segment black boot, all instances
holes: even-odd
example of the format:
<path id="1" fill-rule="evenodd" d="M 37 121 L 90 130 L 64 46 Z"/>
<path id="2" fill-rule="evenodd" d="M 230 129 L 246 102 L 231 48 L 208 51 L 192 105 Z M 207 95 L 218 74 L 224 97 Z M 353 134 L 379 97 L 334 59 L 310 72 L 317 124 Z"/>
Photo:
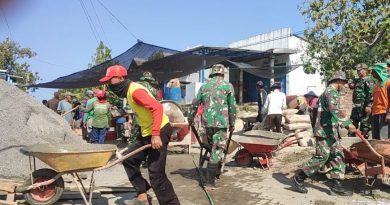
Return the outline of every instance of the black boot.
<path id="1" fill-rule="evenodd" d="M 219 162 L 218 165 L 218 167 L 216 175 L 216 179 L 220 179 L 222 164 L 222 162 Z"/>
<path id="2" fill-rule="evenodd" d="M 218 170 L 218 163 L 208 163 L 207 166 L 206 180 L 207 180 L 205 184 L 205 188 L 213 190 L 213 189 L 217 189 L 217 187 L 215 181 Z"/>
<path id="3" fill-rule="evenodd" d="M 307 193 L 308 191 L 305 186 L 304 183 L 304 181 L 307 177 L 305 173 L 301 170 L 298 170 L 298 171 L 294 176 L 290 178 L 294 187 L 295 187 L 296 191 L 300 192 L 301 193 Z"/>
<path id="4" fill-rule="evenodd" d="M 343 196 L 352 196 L 353 194 L 353 192 L 349 190 L 346 189 L 345 186 L 342 185 L 341 180 L 337 179 L 332 179 L 332 184 L 330 188 L 331 192 L 338 195 Z"/>

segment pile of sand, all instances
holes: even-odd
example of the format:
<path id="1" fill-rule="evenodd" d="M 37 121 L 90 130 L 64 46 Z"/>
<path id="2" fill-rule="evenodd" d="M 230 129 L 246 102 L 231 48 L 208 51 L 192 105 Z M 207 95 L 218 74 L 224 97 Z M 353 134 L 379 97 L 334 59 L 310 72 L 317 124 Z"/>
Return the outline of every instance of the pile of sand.
<path id="1" fill-rule="evenodd" d="M 0 79 L 0 159 L 1 163 L 0 168 L 0 178 L 25 178 L 29 173 L 29 168 L 28 157 L 22 154 L 20 150 L 23 146 L 41 143 L 71 143 L 80 144 L 84 141 L 72 131 L 67 123 L 62 117 L 35 100 L 34 98 L 14 86 L 8 84 L 4 81 Z"/>

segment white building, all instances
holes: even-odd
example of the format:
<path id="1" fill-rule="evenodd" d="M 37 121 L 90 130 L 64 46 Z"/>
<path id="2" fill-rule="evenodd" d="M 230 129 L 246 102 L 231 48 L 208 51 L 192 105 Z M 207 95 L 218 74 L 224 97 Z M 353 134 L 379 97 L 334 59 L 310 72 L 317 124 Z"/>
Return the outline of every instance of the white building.
<path id="1" fill-rule="evenodd" d="M 314 91 L 318 95 L 322 93 L 325 88 L 325 85 L 322 81 L 322 79 L 318 72 L 315 74 L 306 74 L 303 70 L 301 59 L 306 42 L 300 38 L 292 34 L 290 28 L 285 28 L 254 36 L 246 39 L 231 43 L 229 47 L 233 48 L 248 49 L 253 50 L 266 51 L 271 49 L 275 50 L 288 49 L 296 50 L 297 52 L 293 54 L 290 54 L 275 56 L 274 65 L 289 66 L 299 66 L 295 68 L 285 76 L 285 89 L 286 95 L 302 95 L 310 91 Z"/>
<path id="2" fill-rule="evenodd" d="M 306 74 L 303 70 L 301 59 L 306 42 L 299 37 L 292 34 L 290 28 L 284 28 L 267 33 L 261 34 L 245 39 L 234 42 L 228 46 L 232 49 L 242 49 L 260 51 L 253 57 L 247 57 L 243 58 L 239 61 L 234 61 L 243 64 L 232 68 L 228 68 L 228 73 L 224 78 L 230 81 L 233 85 L 235 89 L 236 97 L 239 102 L 255 102 L 257 98 L 256 95 L 256 81 L 262 80 L 268 90 L 274 81 L 282 83 L 282 88 L 286 95 L 303 95 L 309 91 L 313 91 L 319 96 L 325 88 L 325 86 L 319 73 L 313 74 Z M 180 78 L 180 81 L 193 82 L 186 86 L 186 91 L 185 104 L 191 103 L 201 84 L 201 75 L 202 71 Z M 205 69 L 203 75 L 207 78 L 210 70 Z"/>

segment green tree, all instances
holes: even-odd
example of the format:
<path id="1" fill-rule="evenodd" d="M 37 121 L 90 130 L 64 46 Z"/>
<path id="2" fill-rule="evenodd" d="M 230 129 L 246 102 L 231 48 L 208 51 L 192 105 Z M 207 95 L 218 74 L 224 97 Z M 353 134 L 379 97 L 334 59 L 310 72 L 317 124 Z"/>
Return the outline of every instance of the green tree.
<path id="1" fill-rule="evenodd" d="M 107 60 L 111 59 L 111 49 L 109 49 L 101 40 L 97 48 L 96 49 L 96 53 L 90 58 L 92 58 L 92 62 L 88 64 L 88 68 L 90 68 L 94 66 L 104 62 Z M 59 91 L 60 93 L 64 93 L 67 91 L 71 92 L 79 99 L 83 99 L 85 90 L 91 89 L 92 90 L 97 88 L 100 89 L 104 89 L 103 86 L 100 86 L 96 87 L 87 88 L 67 89 L 60 89 Z M 113 98 L 110 93 L 108 93 L 109 99 Z M 115 99 L 111 101 L 113 102 L 116 100 Z"/>
<path id="2" fill-rule="evenodd" d="M 22 86 L 26 85 L 33 84 L 40 79 L 38 72 L 34 72 L 30 70 L 30 65 L 23 59 L 35 57 L 37 54 L 29 48 L 22 48 L 18 43 L 14 41 L 9 38 L 0 43 L 0 69 L 7 70 L 8 74 L 11 75 L 21 77 L 16 79 L 20 89 L 25 91 L 29 91 L 33 92 L 35 89 L 28 89 Z"/>
<path id="3" fill-rule="evenodd" d="M 388 0 L 306 0 L 300 7 L 301 14 L 305 16 L 307 27 L 304 32 L 304 36 L 308 43 L 302 59 L 306 73 L 313 73 L 317 71 L 324 73 L 326 77 L 332 75 L 334 70 L 341 69 L 347 71 L 351 71 L 356 64 L 361 63 L 371 64 L 383 61 L 389 57 L 390 49 L 390 9 Z"/>
<path id="4" fill-rule="evenodd" d="M 99 44 L 99 45 L 96 50 L 96 52 L 92 58 L 92 63 L 88 64 L 89 69 L 90 68 L 94 66 L 102 63 L 110 59 L 111 59 L 111 49 L 109 49 L 101 40 Z"/>
<path id="5" fill-rule="evenodd" d="M 165 57 L 164 52 L 162 51 L 157 51 L 153 53 L 148 59 L 148 61 L 151 61 L 161 59 Z"/>

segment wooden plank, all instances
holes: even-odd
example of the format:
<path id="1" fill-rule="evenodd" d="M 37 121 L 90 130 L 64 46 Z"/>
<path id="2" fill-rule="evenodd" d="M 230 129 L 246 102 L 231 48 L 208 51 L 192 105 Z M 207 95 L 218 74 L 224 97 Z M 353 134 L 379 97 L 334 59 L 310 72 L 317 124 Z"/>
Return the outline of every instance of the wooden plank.
<path id="1" fill-rule="evenodd" d="M 0 185 L 0 191 L 3 191 L 9 193 L 14 193 L 15 191 L 16 186 L 18 185 L 12 182 L 1 182 Z"/>
<path id="2" fill-rule="evenodd" d="M 8 193 L 7 196 L 7 202 L 14 202 L 15 200 L 15 193 Z"/>
<path id="3" fill-rule="evenodd" d="M 136 192 L 136 191 L 134 187 L 118 186 L 106 186 L 104 187 L 97 187 L 96 190 L 103 194 L 119 193 Z"/>
<path id="4" fill-rule="evenodd" d="M 61 200 L 81 200 L 79 199 L 83 200 L 82 195 L 81 196 L 80 192 L 73 191 L 71 192 L 67 191 L 63 193 L 61 197 Z M 97 191 L 94 191 L 92 195 L 93 200 L 94 199 L 99 198 L 101 197 L 101 193 Z M 87 195 L 86 197 L 88 200 L 89 196 L 89 195 Z"/>
<path id="5" fill-rule="evenodd" d="M 0 200 L 0 205 L 17 205 L 17 202 L 13 202 L 9 201 Z"/>

